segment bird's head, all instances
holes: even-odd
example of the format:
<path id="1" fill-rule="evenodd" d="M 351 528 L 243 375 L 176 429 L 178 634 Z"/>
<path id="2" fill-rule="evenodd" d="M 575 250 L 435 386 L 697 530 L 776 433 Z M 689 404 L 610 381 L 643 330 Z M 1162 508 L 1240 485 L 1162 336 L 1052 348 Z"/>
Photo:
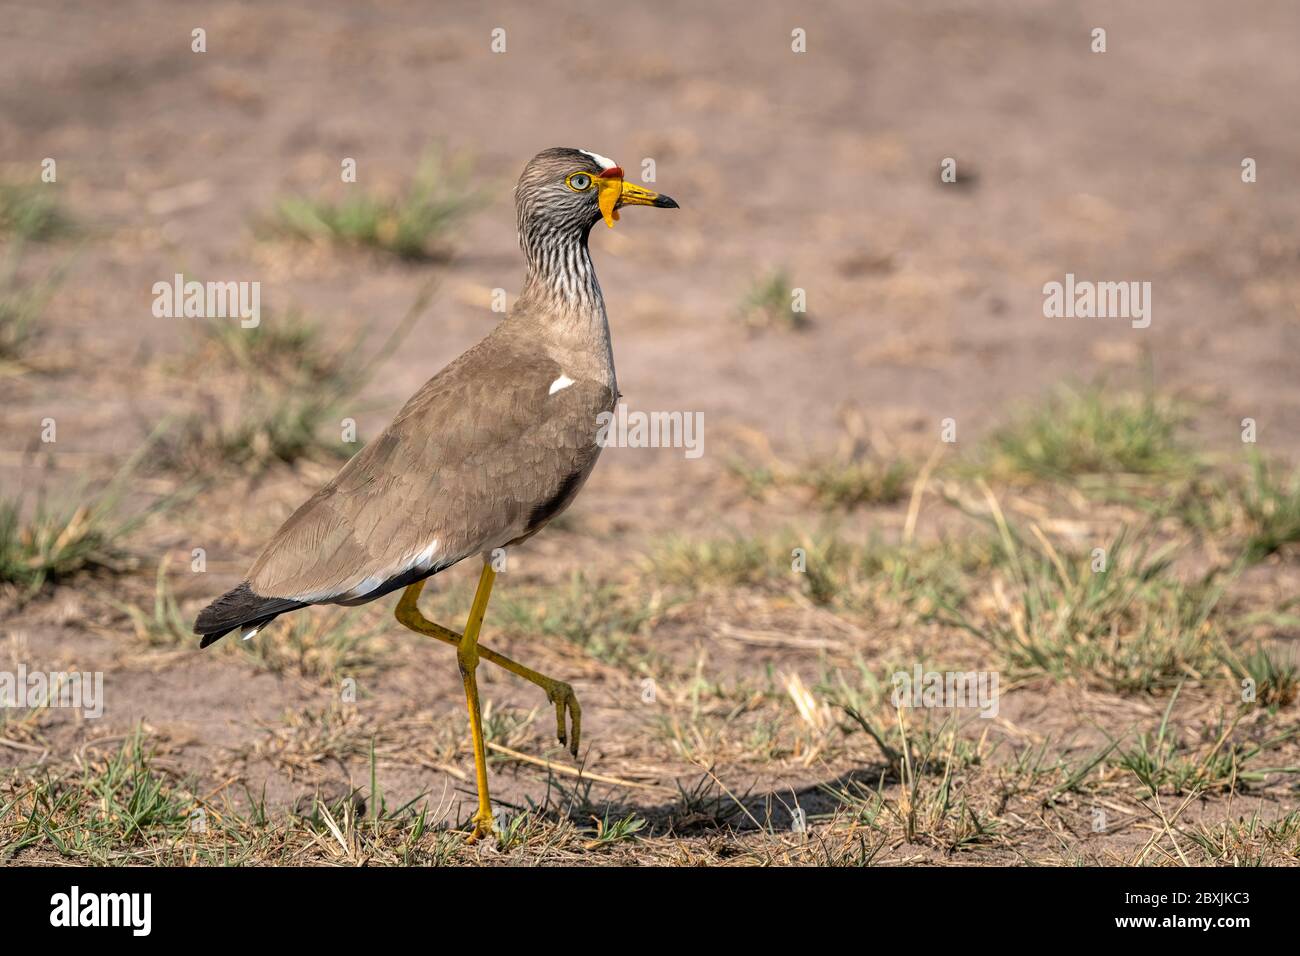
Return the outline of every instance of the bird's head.
<path id="1" fill-rule="evenodd" d="M 602 218 L 610 228 L 619 219 L 618 208 L 630 205 L 645 205 L 663 208 L 678 208 L 677 202 L 669 197 L 625 181 L 622 169 L 612 160 L 593 152 L 570 148 L 550 148 L 536 155 L 526 166 L 516 186 L 516 203 L 521 234 L 537 228 L 548 230 L 579 229 L 584 234 Z"/>

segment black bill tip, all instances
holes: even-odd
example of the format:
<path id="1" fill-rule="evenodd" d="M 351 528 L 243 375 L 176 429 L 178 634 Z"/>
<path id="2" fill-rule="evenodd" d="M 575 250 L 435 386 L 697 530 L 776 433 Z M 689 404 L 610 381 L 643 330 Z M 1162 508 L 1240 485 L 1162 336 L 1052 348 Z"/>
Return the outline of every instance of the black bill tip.
<path id="1" fill-rule="evenodd" d="M 666 195 L 660 194 L 653 200 L 652 205 L 658 208 L 680 208 L 676 200 Z"/>

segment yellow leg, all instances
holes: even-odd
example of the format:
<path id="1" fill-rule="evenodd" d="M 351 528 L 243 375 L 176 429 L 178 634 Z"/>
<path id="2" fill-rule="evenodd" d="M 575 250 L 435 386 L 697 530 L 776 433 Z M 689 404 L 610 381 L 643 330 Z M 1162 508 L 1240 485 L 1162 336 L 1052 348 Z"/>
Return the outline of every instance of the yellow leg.
<path id="1" fill-rule="evenodd" d="M 487 660 L 541 687 L 556 708 L 557 736 L 561 744 L 568 743 L 572 754 L 577 757 L 581 727 L 581 709 L 571 685 L 547 677 L 487 647 L 479 645 L 477 641 L 495 577 L 490 564 L 485 562 L 463 635 L 426 619 L 417 606 L 424 584 L 423 580 L 406 587 L 396 609 L 396 619 L 408 628 L 457 647 L 457 655 L 467 698 L 474 750 L 479 806 L 474 820 L 475 828 L 470 838 L 472 842 L 493 831 L 479 703 L 475 673 L 479 660 Z M 571 733 L 566 733 L 566 713 L 571 727 Z"/>
<path id="2" fill-rule="evenodd" d="M 494 829 L 487 778 L 485 750 L 482 731 L 481 711 L 476 680 L 476 672 L 480 655 L 477 640 L 495 577 L 495 573 L 489 562 L 485 561 L 464 634 L 457 647 L 457 657 L 466 695 L 472 737 L 479 807 L 473 819 L 474 829 L 470 837 L 471 842 L 492 834 Z"/>
<path id="3" fill-rule="evenodd" d="M 477 645 L 478 658 L 495 664 L 543 689 L 549 700 L 556 707 L 557 737 L 561 744 L 568 744 L 570 752 L 576 757 L 578 752 L 581 728 L 581 709 L 573 689 L 568 683 L 547 677 L 485 646 Z M 419 581 L 406 588 L 396 608 L 396 616 L 399 622 L 410 629 L 458 647 L 462 638 L 461 634 L 425 618 L 418 608 L 418 600 L 425 582 Z M 571 728 L 571 732 L 566 732 L 566 714 Z"/>

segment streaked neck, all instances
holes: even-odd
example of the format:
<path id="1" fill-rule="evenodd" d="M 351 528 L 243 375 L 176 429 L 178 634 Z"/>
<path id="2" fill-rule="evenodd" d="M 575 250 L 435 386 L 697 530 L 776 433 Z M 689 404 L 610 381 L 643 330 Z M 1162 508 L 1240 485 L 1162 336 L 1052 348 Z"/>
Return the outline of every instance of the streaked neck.
<path id="1" fill-rule="evenodd" d="M 520 234 L 520 242 L 527 262 L 528 272 L 516 309 L 541 321 L 550 333 L 548 347 L 558 353 L 585 353 L 584 357 L 613 383 L 613 361 L 609 327 L 602 293 L 589 252 L 586 228 L 559 229 L 545 225 Z"/>

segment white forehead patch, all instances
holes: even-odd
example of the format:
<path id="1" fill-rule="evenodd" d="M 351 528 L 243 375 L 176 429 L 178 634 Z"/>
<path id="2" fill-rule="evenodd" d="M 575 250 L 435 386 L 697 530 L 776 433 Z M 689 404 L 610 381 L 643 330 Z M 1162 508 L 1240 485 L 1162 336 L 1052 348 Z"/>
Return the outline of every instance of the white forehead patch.
<path id="1" fill-rule="evenodd" d="M 588 156 L 600 166 L 602 170 L 618 166 L 616 162 L 609 158 L 588 150 L 582 149 L 578 150 Z"/>

